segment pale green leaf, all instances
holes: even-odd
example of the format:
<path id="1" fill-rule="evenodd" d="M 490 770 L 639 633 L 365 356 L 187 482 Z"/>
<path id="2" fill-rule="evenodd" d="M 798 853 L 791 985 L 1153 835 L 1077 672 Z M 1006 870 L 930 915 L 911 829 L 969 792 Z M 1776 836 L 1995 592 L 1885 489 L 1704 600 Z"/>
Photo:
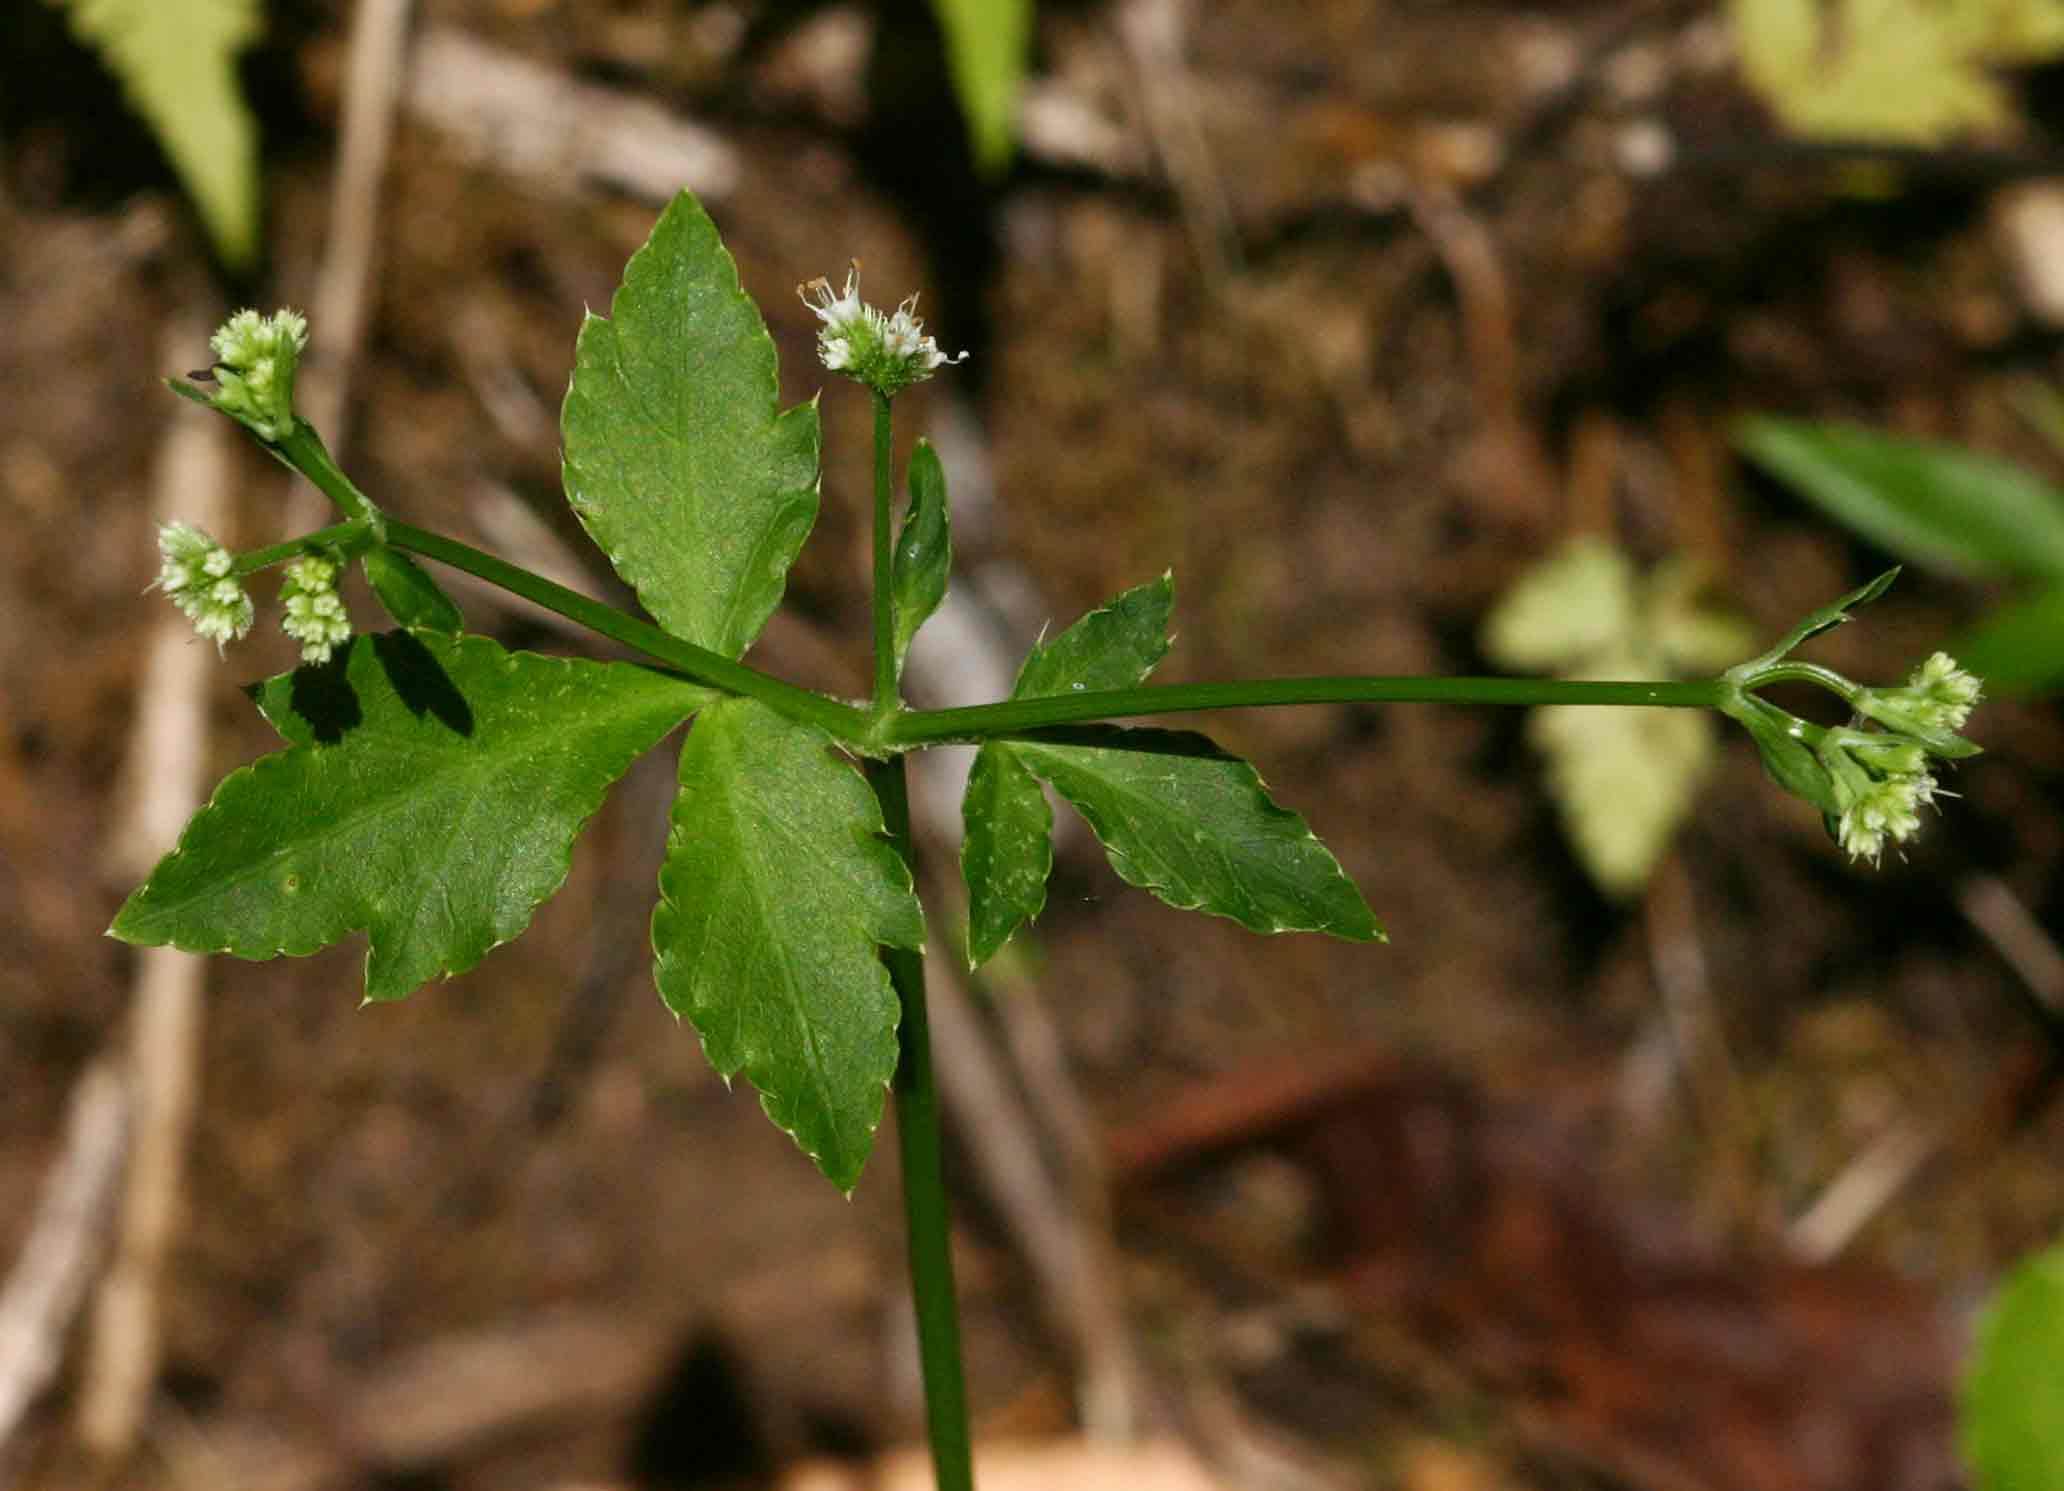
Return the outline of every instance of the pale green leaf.
<path id="1" fill-rule="evenodd" d="M 907 868 L 886 838 L 877 800 L 853 764 L 833 755 L 828 737 L 745 698 L 729 698 L 704 709 L 684 746 L 653 931 L 658 988 L 671 1009 L 693 1021 L 711 1064 L 727 1078 L 742 1071 L 760 1092 L 763 1109 L 843 1191 L 856 1184 L 883 1112 L 885 1090 L 896 1066 L 899 1008 L 878 948 L 923 949 L 925 928 Z"/>
<path id="2" fill-rule="evenodd" d="M 1255 932 L 1318 931 L 1353 940 L 1380 940 L 1384 935 L 1353 882 L 1300 816 L 1273 803 L 1252 765 L 1224 753 L 1203 736 L 1185 732 L 1101 727 L 1010 743 L 1011 752 L 1063 795 L 1091 825 L 1119 876 L 1174 906 L 1229 917 Z"/>
<path id="3" fill-rule="evenodd" d="M 1999 131 L 2011 122 L 2010 99 L 1997 74 L 2004 65 L 2044 62 L 2064 50 L 2064 5 L 2055 0 L 1774 0 L 1732 0 L 1736 48 L 1746 80 L 1771 105 L 1788 128 L 1802 135 L 1843 140 L 1933 144 L 1958 135 Z"/>
<path id="4" fill-rule="evenodd" d="M 1591 878 L 1609 897 L 1628 898 L 1639 893 L 1691 808 L 1713 758 L 1713 723 L 1697 710 L 1560 706 L 1532 710 L 1527 724 L 1528 739 L 1544 757 L 1549 788 L 1556 801 L 1569 842 Z M 1633 664 L 1605 659 L 1590 677 L 1630 678 L 1644 671 Z"/>
<path id="5" fill-rule="evenodd" d="M 1016 133 L 1016 114 L 1032 40 L 1033 0 L 932 0 L 945 37 L 948 66 L 968 129 L 975 161 L 985 175 L 997 175 L 1009 164 Z"/>
<path id="6" fill-rule="evenodd" d="M 819 432 L 815 402 L 779 411 L 775 348 L 756 307 L 742 289 L 734 262 L 701 205 L 685 191 L 672 202 L 628 265 L 608 318 L 587 316 L 562 417 L 565 492 L 582 523 L 650 613 L 670 632 L 733 659 L 743 653 L 780 600 L 789 568 L 816 518 Z"/>
<path id="7" fill-rule="evenodd" d="M 115 920 L 113 934 L 131 942 L 260 959 L 310 953 L 362 930 L 370 937 L 365 986 L 368 999 L 398 999 L 435 977 L 462 972 L 527 926 L 534 908 L 563 883 L 574 836 L 623 769 L 711 696 L 703 689 L 641 667 L 514 654 L 483 638 L 400 632 L 357 637 L 333 663 L 272 678 L 255 691 L 258 704 L 290 747 L 231 774 Z"/>
<path id="8" fill-rule="evenodd" d="M 2054 1247 L 2020 1263 L 1988 1304 L 1980 1321 L 1975 1354 L 1961 1392 L 1959 1445 L 1979 1491 L 2064 1491 L 2064 1247 Z"/>
<path id="9" fill-rule="evenodd" d="M 1746 617 L 1735 611 L 1707 604 L 1704 595 L 1710 581 L 1705 567 L 1686 554 L 1664 557 L 1649 574 L 1644 596 L 1649 635 L 1667 670 L 1678 676 L 1713 675 L 1751 655 L 1758 636 Z"/>
<path id="10" fill-rule="evenodd" d="M 1573 667 L 1607 649 L 1619 647 L 1637 625 L 1638 595 L 1634 565 L 1620 549 L 1602 539 L 1580 538 L 1570 541 L 1518 579 L 1495 606 L 1482 627 L 1483 651 L 1499 666 L 1513 671 L 1550 672 Z"/>
<path id="11" fill-rule="evenodd" d="M 261 33 L 259 0 L 68 0 L 73 31 L 81 40 L 95 47 L 121 82 L 127 99 L 150 127 L 197 208 L 218 253 L 229 267 L 242 270 L 256 262 L 259 240 L 256 123 L 244 99 L 236 73 L 236 59 Z"/>
<path id="12" fill-rule="evenodd" d="M 1753 635 L 1742 617 L 1705 601 L 1706 577 L 1688 558 L 1672 557 L 1641 577 L 1625 552 L 1602 538 L 1582 537 L 1570 541 L 1522 575 L 1494 608 L 1482 629 L 1484 651 L 1507 668 L 1554 673 L 1558 677 L 1631 681 L 1685 673 L 1715 673 L 1753 648 Z M 1544 758 L 1547 785 L 1574 853 L 1594 882 L 1609 896 L 1623 899 L 1639 892 L 1689 812 L 1714 750 L 1711 722 L 1699 711 L 1637 708 L 1560 707 L 1533 710 L 1526 723 L 1529 741 Z M 1778 768 L 1795 765 L 1781 753 Z"/>

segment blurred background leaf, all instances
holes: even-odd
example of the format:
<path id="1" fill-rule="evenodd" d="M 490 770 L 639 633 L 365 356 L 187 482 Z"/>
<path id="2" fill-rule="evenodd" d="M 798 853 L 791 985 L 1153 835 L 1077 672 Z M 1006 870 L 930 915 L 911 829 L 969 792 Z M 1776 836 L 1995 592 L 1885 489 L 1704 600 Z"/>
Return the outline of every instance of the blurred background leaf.
<path id="1" fill-rule="evenodd" d="M 1015 137 L 1015 116 L 1032 37 L 1033 0 L 932 0 L 946 40 L 949 67 L 968 128 L 976 165 L 986 175 L 997 176 L 1009 165 Z"/>
<path id="2" fill-rule="evenodd" d="M 2064 7 L 2053 0 L 1846 0 L 1835 6 L 1816 0 L 1735 0 L 1731 12 L 1744 78 L 1790 129 L 1802 135 L 1841 140 L 1933 144 L 1961 134 L 2000 131 L 2013 119 L 2010 96 L 1996 70 L 2005 65 L 2045 62 L 2064 50 Z"/>
<path id="3" fill-rule="evenodd" d="M 1994 1295 L 1981 1324 L 1975 1358 L 1965 1383 L 1961 1404 L 1961 1446 L 1980 1491 L 2060 1491 L 2064 1486 L 2064 1375 L 2057 1366 L 2064 1358 L 2064 1245 L 2035 1255 L 2018 1266 Z"/>
<path id="4" fill-rule="evenodd" d="M 146 120 L 195 205 L 222 261 L 233 270 L 247 269 L 256 261 L 259 239 L 256 124 L 236 76 L 236 58 L 262 30 L 258 0 L 68 0 L 73 33 L 97 50 L 120 80 L 130 105 Z"/>
<path id="5" fill-rule="evenodd" d="M 2064 493 L 2019 466 L 1956 445 L 1888 436 L 1844 423 L 1756 417 L 1739 426 L 1735 441 L 1742 451 L 1834 519 L 1892 554 L 1928 568 L 1976 577 L 2013 577 L 2040 582 L 2032 596 L 1987 613 L 1948 650 L 1995 688 L 2019 691 L 2049 689 L 2064 681 Z"/>
<path id="6" fill-rule="evenodd" d="M 1702 603 L 1703 579 L 1696 565 L 1681 557 L 1664 561 L 1644 578 L 1624 550 L 1605 539 L 1580 536 L 1520 576 L 1485 620 L 1483 650 L 1502 667 L 1570 678 L 1636 680 L 1712 674 L 1753 652 L 1755 638 L 1740 618 Z M 1693 803 L 1714 756 L 1714 722 L 1696 711 L 1554 707 L 1530 711 L 1526 737 L 1544 759 L 1548 786 L 1558 806 L 1565 834 L 1592 881 L 1611 899 L 1631 899 L 1643 889 Z"/>

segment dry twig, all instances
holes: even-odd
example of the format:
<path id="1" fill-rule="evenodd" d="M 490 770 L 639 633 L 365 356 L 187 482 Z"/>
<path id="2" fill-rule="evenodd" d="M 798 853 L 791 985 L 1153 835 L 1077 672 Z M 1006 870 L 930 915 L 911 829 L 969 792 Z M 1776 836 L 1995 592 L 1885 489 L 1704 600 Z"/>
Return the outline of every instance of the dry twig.
<path id="1" fill-rule="evenodd" d="M 158 1281 L 174 1229 L 195 1090 L 202 1008 L 201 960 L 166 947 L 139 952 L 128 1058 L 134 1144 L 117 1231 L 115 1259 L 96 1300 L 79 1397 L 79 1433 L 87 1448 L 110 1460 L 124 1458 L 136 1447 L 158 1369 Z M 155 631 L 142 683 L 126 773 L 135 796 L 128 834 L 113 845 L 113 862 L 126 875 L 143 872 L 198 806 L 207 735 L 205 692 L 214 657 L 169 608 Z M 174 413 L 157 461 L 155 512 L 161 522 L 179 517 L 213 532 L 227 529 L 227 423 L 207 411 L 181 404 Z M 167 328 L 160 364 L 178 367 L 205 340 L 213 315 L 181 317 Z"/>
<path id="2" fill-rule="evenodd" d="M 21 1254 L 0 1293 L 0 1485 L 6 1485 L 5 1449 L 27 1412 L 52 1380 L 62 1359 L 62 1345 L 86 1297 L 106 1241 L 106 1226 L 118 1190 L 127 1144 L 127 1095 L 111 1065 L 96 1061 L 74 1087 L 63 1144 Z"/>

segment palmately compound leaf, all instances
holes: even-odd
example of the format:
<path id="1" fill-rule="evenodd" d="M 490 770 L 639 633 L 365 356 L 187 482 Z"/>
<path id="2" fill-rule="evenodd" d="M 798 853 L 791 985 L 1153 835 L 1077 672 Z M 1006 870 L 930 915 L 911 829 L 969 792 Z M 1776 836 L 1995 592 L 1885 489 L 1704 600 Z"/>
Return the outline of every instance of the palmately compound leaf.
<path id="1" fill-rule="evenodd" d="M 256 125 L 236 77 L 236 57 L 260 34 L 259 0 L 68 0 L 73 32 L 97 49 L 121 82 L 127 99 L 153 131 L 198 210 L 218 253 L 231 268 L 246 269 L 257 259 L 259 232 Z"/>
<path id="2" fill-rule="evenodd" d="M 963 863 L 971 901 L 970 959 L 978 964 L 1041 908 L 1050 861 L 1049 820 L 1034 778 L 1046 780 L 1084 816 L 1121 877 L 1177 907 L 1226 916 L 1257 932 L 1320 931 L 1355 940 L 1380 939 L 1383 934 L 1357 888 L 1300 817 L 1273 804 L 1255 770 L 1199 735 L 1158 730 L 1100 728 L 983 744 L 970 782 Z M 1092 613 L 1028 657 L 1013 698 L 1130 686 L 1143 680 L 1167 650 L 1166 626 L 1173 602 L 1172 582 L 1165 576 Z"/>
<path id="3" fill-rule="evenodd" d="M 760 1093 L 763 1108 L 843 1191 L 853 1189 L 868 1154 L 896 1063 L 899 1005 L 877 950 L 883 946 L 922 950 L 925 927 L 907 868 L 885 837 L 880 805 L 854 765 L 833 755 L 828 737 L 746 698 L 729 698 L 703 710 L 682 751 L 676 800 L 653 925 L 657 984 L 669 1008 L 693 1021 L 711 1064 L 727 1078 L 742 1070 Z"/>
<path id="4" fill-rule="evenodd" d="M 526 927 L 534 910 L 566 877 L 572 841 L 625 768 L 712 696 L 707 690 L 641 667 L 511 653 L 484 638 L 398 632 L 358 637 L 330 664 L 274 677 L 254 690 L 261 709 L 290 745 L 227 777 L 145 884 L 126 901 L 110 930 L 125 941 L 260 959 L 310 953 L 362 930 L 370 938 L 364 990 L 371 1001 L 401 998 L 435 977 L 463 972 Z"/>
<path id="5" fill-rule="evenodd" d="M 2064 1246 L 2054 1247 L 2020 1263 L 1986 1308 L 1979 1326 L 1975 1353 L 1960 1395 L 1959 1440 L 1978 1491 L 2064 1491 L 2064 1373 L 2058 1369 L 2064 1358 Z"/>
<path id="6" fill-rule="evenodd" d="M 673 634 L 733 659 L 742 654 L 781 599 L 788 571 L 817 516 L 820 436 L 815 402 L 779 410 L 775 347 L 707 213 L 686 191 L 665 210 L 647 241 L 631 258 L 607 319 L 589 314 L 579 336 L 575 368 L 562 414 L 566 496 L 588 532 L 656 620 Z"/>

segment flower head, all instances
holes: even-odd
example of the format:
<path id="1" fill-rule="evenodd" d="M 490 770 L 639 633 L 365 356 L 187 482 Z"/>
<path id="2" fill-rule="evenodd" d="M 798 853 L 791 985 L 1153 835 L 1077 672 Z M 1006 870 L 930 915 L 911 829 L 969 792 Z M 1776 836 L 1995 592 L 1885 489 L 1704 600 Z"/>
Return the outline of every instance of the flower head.
<path id="1" fill-rule="evenodd" d="M 193 623 L 199 636 L 216 643 L 219 651 L 228 640 L 239 640 L 249 632 L 254 620 L 254 606 L 233 574 L 234 557 L 204 531 L 179 521 L 162 525 L 158 540 L 162 563 L 153 588 L 161 589 Z"/>
<path id="2" fill-rule="evenodd" d="M 317 664 L 329 662 L 335 648 L 348 641 L 352 630 L 345 606 L 336 588 L 339 565 L 323 555 L 310 553 L 288 565 L 281 590 L 283 610 L 282 627 L 288 636 L 302 644 L 301 653 L 304 662 Z"/>
<path id="3" fill-rule="evenodd" d="M 1856 712 L 1881 724 L 1888 730 L 1930 740 L 1945 740 L 1963 727 L 1982 696 L 1982 681 L 1960 667 L 1946 653 L 1937 651 L 1913 671 L 1904 687 L 1860 690 L 1853 702 Z"/>
<path id="4" fill-rule="evenodd" d="M 891 314 L 860 301 L 858 290 L 859 265 L 852 263 L 842 289 L 836 290 L 824 276 L 798 287 L 799 296 L 821 322 L 818 340 L 819 355 L 827 369 L 841 373 L 890 398 L 911 384 L 928 379 L 940 366 L 965 360 L 966 352 L 950 356 L 940 350 L 915 313 L 917 295 L 910 296 Z"/>
<path id="5" fill-rule="evenodd" d="M 281 440 L 294 428 L 294 388 L 299 356 L 308 341 L 307 322 L 299 313 L 284 309 L 264 317 L 252 308 L 237 311 L 210 338 L 216 361 L 211 369 L 194 377 L 211 385 L 196 395 L 223 413 L 230 415 L 269 443 Z"/>
<path id="6" fill-rule="evenodd" d="M 1918 809 L 1931 805 L 1941 792 L 1931 771 L 1929 753 L 1919 744 L 1901 737 L 1858 730 L 1829 730 L 1817 749 L 1829 772 L 1837 811 L 1832 828 L 1842 848 L 1855 859 L 1879 863 L 1886 840 L 1901 845 L 1919 833 L 1921 822 Z"/>

